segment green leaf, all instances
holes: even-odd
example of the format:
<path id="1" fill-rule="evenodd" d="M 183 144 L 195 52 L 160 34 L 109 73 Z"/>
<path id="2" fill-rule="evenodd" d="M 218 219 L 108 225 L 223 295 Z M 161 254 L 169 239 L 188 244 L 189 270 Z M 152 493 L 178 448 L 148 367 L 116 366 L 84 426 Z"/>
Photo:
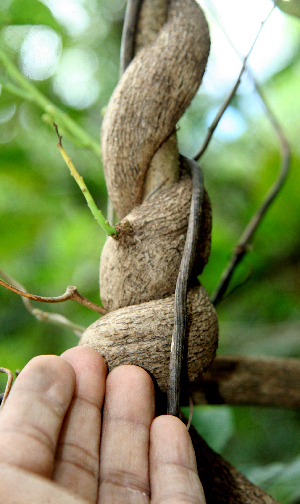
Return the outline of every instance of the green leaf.
<path id="1" fill-rule="evenodd" d="M 7 15 L 6 14 L 5 24 L 22 25 L 29 25 L 27 24 L 37 25 L 41 24 L 49 26 L 57 31 L 61 32 L 61 26 L 53 17 L 50 9 L 38 0 L 13 0 L 9 7 Z"/>

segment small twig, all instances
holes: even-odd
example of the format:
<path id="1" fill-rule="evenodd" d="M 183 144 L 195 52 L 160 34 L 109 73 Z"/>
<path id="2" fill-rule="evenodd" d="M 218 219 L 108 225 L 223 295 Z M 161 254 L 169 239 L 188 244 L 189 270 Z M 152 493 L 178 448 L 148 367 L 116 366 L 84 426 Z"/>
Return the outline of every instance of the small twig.
<path id="1" fill-rule="evenodd" d="M 249 247 L 249 243 L 268 209 L 281 188 L 287 176 L 290 163 L 290 146 L 278 122 L 266 101 L 261 89 L 254 80 L 256 89 L 262 101 L 266 111 L 266 113 L 279 139 L 281 146 L 281 164 L 279 174 L 276 180 L 268 192 L 260 207 L 251 219 L 239 240 L 235 248 L 231 259 L 228 265 L 222 274 L 219 284 L 212 295 L 211 300 L 215 305 L 220 302 L 224 295 L 228 286 L 234 271 L 237 266 L 241 261 L 247 252 Z"/>
<path id="2" fill-rule="evenodd" d="M 59 134 L 57 125 L 54 122 L 53 125 L 56 131 L 59 141 L 57 145 L 63 158 L 69 169 L 71 174 L 74 178 L 80 188 L 95 219 L 100 226 L 105 232 L 109 236 L 117 237 L 117 230 L 112 226 L 109 223 L 105 218 L 102 213 L 97 207 L 95 202 L 88 189 L 84 181 L 82 176 L 80 176 L 75 167 L 72 161 L 68 156 L 65 150 L 62 145 L 62 136 Z"/>
<path id="3" fill-rule="evenodd" d="M 45 323 L 49 323 L 70 329 L 76 336 L 81 337 L 86 328 L 75 323 L 71 321 L 62 315 L 57 313 L 47 312 L 33 307 L 29 299 L 22 296 L 22 300 L 26 308 L 35 318 L 41 322 Z M 3 270 L 0 270 L 0 276 L 4 279 L 10 284 L 21 291 L 27 293 L 27 291 L 25 287 L 10 276 L 6 274 Z"/>
<path id="4" fill-rule="evenodd" d="M 0 411 L 2 409 L 6 400 L 11 389 L 12 384 L 13 380 L 13 376 L 12 372 L 8 369 L 3 367 L 0 367 L 0 372 L 2 373 L 6 373 L 7 375 L 7 382 L 6 386 L 2 399 L 0 407 Z"/>
<path id="5" fill-rule="evenodd" d="M 242 67 L 236 82 L 233 87 L 229 94 L 221 106 L 214 119 L 208 129 L 206 136 L 200 149 L 194 157 L 195 160 L 199 160 L 207 148 L 209 144 L 214 132 L 220 121 L 223 115 L 236 93 L 241 81 L 241 79 L 245 71 L 247 62 L 253 49 L 260 34 L 264 26 L 274 9 L 276 5 L 275 3 L 270 11 L 262 23 L 256 36 L 247 54 L 244 58 Z"/>
<path id="6" fill-rule="evenodd" d="M 61 314 L 48 312 L 41 310 L 37 308 L 32 308 L 31 313 L 35 318 L 41 322 L 46 323 L 50 323 L 57 326 L 66 328 L 70 330 L 80 339 L 82 335 L 86 328 L 86 327 L 76 324 Z"/>
<path id="7" fill-rule="evenodd" d="M 58 127 L 56 123 L 54 122 L 53 121 L 53 126 L 56 132 L 58 139 L 58 145 L 62 147 L 62 135 L 59 134 Z"/>
<path id="8" fill-rule="evenodd" d="M 67 300 L 73 300 L 94 311 L 103 315 L 107 313 L 105 309 L 89 300 L 80 294 L 75 286 L 68 286 L 65 293 L 63 295 L 55 297 L 45 297 L 32 294 L 22 291 L 15 287 L 7 283 L 0 279 L 0 285 L 1 285 L 15 293 L 21 296 L 35 301 L 49 303 L 56 303 L 63 302 Z"/>
<path id="9" fill-rule="evenodd" d="M 188 282 L 194 260 L 195 252 L 199 234 L 202 204 L 204 192 L 203 179 L 202 173 L 199 166 L 194 160 L 181 156 L 183 160 L 191 170 L 193 181 L 192 197 L 186 239 L 178 276 L 176 285 L 174 305 L 174 327 L 172 337 L 170 363 L 168 395 L 168 414 L 179 416 L 180 385 L 183 354 L 186 326 L 187 294 Z"/>
<path id="10" fill-rule="evenodd" d="M 259 86 L 252 77 L 254 81 L 256 89 L 262 100 L 266 110 L 267 115 L 275 130 L 281 143 L 282 157 L 281 167 L 279 176 L 267 195 L 260 208 L 252 218 L 245 230 L 236 246 L 230 262 L 222 275 L 218 286 L 212 295 L 211 300 L 216 305 L 223 297 L 229 284 L 230 280 L 235 269 L 249 249 L 249 242 L 267 210 L 279 191 L 286 177 L 288 171 L 290 160 L 290 148 L 288 143 L 277 120 L 268 105 Z M 234 95 L 241 80 L 242 75 L 246 68 L 247 61 L 261 31 L 266 22 L 276 6 L 277 2 L 276 0 L 272 8 L 262 23 L 249 52 L 244 59 L 241 71 L 238 77 L 237 81 L 229 95 L 221 107 L 209 129 L 200 151 L 196 154 L 195 159 L 199 159 L 206 149 L 215 130 L 222 116 Z M 248 74 L 251 74 L 247 67 Z"/>

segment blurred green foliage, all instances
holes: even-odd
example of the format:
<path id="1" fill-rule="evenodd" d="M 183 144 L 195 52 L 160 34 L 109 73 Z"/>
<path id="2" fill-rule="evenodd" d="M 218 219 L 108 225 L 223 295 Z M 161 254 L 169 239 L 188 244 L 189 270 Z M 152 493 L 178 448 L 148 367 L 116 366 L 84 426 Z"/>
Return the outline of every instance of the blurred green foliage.
<path id="1" fill-rule="evenodd" d="M 298 0 L 279 0 L 277 3 L 278 7 L 283 11 L 291 15 L 295 16 L 300 17 L 300 1 Z"/>
<path id="2" fill-rule="evenodd" d="M 5 89 L 8 77 L 4 67 L 0 65 L 1 92 L 0 102 L 0 268 L 26 286 L 28 291 L 45 296 L 61 295 L 68 285 L 75 285 L 83 295 L 99 303 L 98 271 L 99 259 L 105 236 L 94 221 L 80 192 L 58 152 L 56 134 L 44 113 L 37 105 Z M 239 287 L 218 306 L 220 325 L 220 352 L 291 357 L 300 357 L 299 319 L 300 275 L 299 247 L 300 243 L 300 94 L 299 90 L 300 50 L 296 50 L 284 68 L 264 83 L 264 92 L 291 144 L 292 161 L 288 180 L 257 231 L 252 249 L 235 272 L 230 288 Z M 39 0 L 4 0 L 0 7 L 0 46 L 17 66 L 27 74 L 22 48 L 33 27 L 47 26 L 59 36 L 61 45 L 49 77 L 32 83 L 96 141 L 100 131 L 101 114 L 118 80 L 118 64 L 121 32 L 124 10 L 124 2 L 100 0 L 78 4 L 82 10 L 82 25 L 70 24 Z M 234 139 L 227 141 L 216 135 L 201 161 L 207 187 L 213 204 L 213 228 L 211 257 L 201 279 L 209 293 L 213 291 L 240 235 L 276 177 L 280 162 L 279 142 L 254 94 L 237 94 L 231 107 L 243 120 L 245 131 Z M 283 503 L 296 502 L 300 497 L 300 424 L 299 412 L 249 407 L 213 407 L 195 408 L 194 423 L 212 447 L 223 454 L 234 464 Z M 31 357 L 42 353 L 60 353 L 79 341 L 70 331 L 36 321 L 25 309 L 19 297 L 1 287 L 0 294 L 0 364 L 13 370 L 22 368 Z M 207 126 L 206 116 L 222 102 L 219 97 L 200 92 L 180 122 L 179 137 L 181 151 L 192 154 L 199 148 Z M 86 182 L 100 209 L 106 213 L 107 196 L 100 158 L 94 153 L 82 148 L 64 137 L 64 146 Z M 43 309 L 60 313 L 82 326 L 89 326 L 98 316 L 72 301 L 58 305 L 43 305 Z M 83 58 L 94 86 L 82 97 L 80 80 L 75 72 L 80 63 L 76 56 Z M 60 73 L 74 79 L 74 89 L 62 89 L 57 77 Z M 66 55 L 74 55 L 64 73 L 60 65 Z M 88 18 L 88 29 L 84 29 L 83 21 Z M 4 387 L 5 378 L 1 376 L 0 387 Z M 299 23 L 296 27 L 300 38 Z"/>

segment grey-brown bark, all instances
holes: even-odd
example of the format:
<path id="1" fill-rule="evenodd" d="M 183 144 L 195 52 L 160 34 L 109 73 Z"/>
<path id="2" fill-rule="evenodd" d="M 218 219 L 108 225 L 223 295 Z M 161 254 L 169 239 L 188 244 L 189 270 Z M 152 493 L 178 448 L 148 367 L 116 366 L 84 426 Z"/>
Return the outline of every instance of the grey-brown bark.
<path id="1" fill-rule="evenodd" d="M 167 20 L 154 41 L 142 48 L 124 73 L 109 102 L 102 127 L 102 151 L 103 163 L 108 192 L 118 215 L 121 219 L 142 201 L 144 180 L 151 160 L 155 152 L 174 130 L 179 119 L 194 96 L 201 82 L 207 60 L 209 49 L 208 28 L 202 12 L 193 0 L 187 0 L 183 3 L 179 0 L 171 0 Z"/>
<path id="2" fill-rule="evenodd" d="M 86 330 L 81 339 L 80 344 L 89 346 L 99 351 L 106 359 L 110 370 L 121 364 L 136 364 L 146 369 L 153 377 L 162 391 L 166 393 L 168 381 L 171 340 L 174 322 L 174 295 L 167 298 L 151 301 L 137 305 L 125 307 L 107 314 L 93 324 Z M 216 314 L 203 287 L 201 286 L 193 289 L 189 292 L 188 298 L 187 353 L 187 364 L 189 379 L 193 381 L 198 378 L 214 359 L 218 338 L 218 327 Z"/>
<path id="3" fill-rule="evenodd" d="M 190 391 L 194 404 L 222 404 L 243 405 L 241 404 L 281 407 L 300 407 L 300 360 L 279 358 L 220 355 L 215 360 L 209 371 L 201 379 L 190 385 Z"/>
<path id="4" fill-rule="evenodd" d="M 192 180 L 185 171 L 180 182 L 150 198 L 137 207 L 119 223 L 117 227 L 120 231 L 120 239 L 108 238 L 102 251 L 100 267 L 100 293 L 103 306 L 109 311 L 115 310 L 119 308 L 169 296 L 174 293 L 180 264 L 186 236 L 190 204 Z M 194 278 L 201 273 L 208 259 L 210 251 L 211 217 L 211 210 L 208 196 L 206 192 L 202 213 L 200 234 L 193 271 Z"/>

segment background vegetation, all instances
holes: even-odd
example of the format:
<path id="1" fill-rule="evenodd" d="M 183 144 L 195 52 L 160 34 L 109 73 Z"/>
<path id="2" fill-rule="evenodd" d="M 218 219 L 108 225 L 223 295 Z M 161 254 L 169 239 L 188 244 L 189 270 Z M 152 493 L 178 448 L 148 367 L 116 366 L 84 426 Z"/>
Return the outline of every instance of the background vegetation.
<path id="1" fill-rule="evenodd" d="M 122 0 L 64 1 L 67 16 L 54 0 L 2 0 L 0 7 L 0 48 L 38 90 L 86 132 L 93 140 L 94 148 L 86 148 L 81 134 L 71 135 L 48 106 L 46 112 L 36 103 L 38 95 L 25 89 L 9 73 L 4 60 L 0 60 L 0 268 L 18 280 L 31 292 L 46 296 L 62 295 L 67 285 L 75 285 L 82 294 L 99 304 L 98 274 L 100 253 L 105 240 L 104 234 L 94 221 L 79 190 L 63 162 L 56 146 L 57 139 L 51 123 L 56 118 L 64 138 L 64 146 L 83 176 L 99 207 L 106 213 L 107 195 L 97 146 L 103 110 L 117 82 L 120 41 L 125 4 Z M 300 278 L 300 194 L 300 88 L 300 24 L 298 18 L 286 16 L 285 24 L 292 35 L 292 43 L 280 64 L 262 79 L 265 95 L 289 140 L 293 152 L 289 178 L 256 234 L 252 249 L 235 273 L 231 288 L 247 281 L 217 306 L 220 323 L 220 353 L 300 357 L 299 318 Z M 201 163 L 213 207 L 213 231 L 211 259 L 201 279 L 208 292 L 213 291 L 237 241 L 249 219 L 276 177 L 280 160 L 278 140 L 256 96 L 252 85 L 246 82 L 229 109 Z M 194 422 L 213 448 L 220 452 L 254 481 L 283 503 L 300 503 L 300 411 L 246 407 L 218 406 L 195 409 Z M 0 364 L 13 370 L 22 368 L 33 356 L 43 353 L 59 353 L 76 344 L 78 339 L 71 331 L 39 322 L 26 311 L 20 297 L 0 287 Z M 206 81 L 178 126 L 181 151 L 192 156 L 200 146 L 210 118 L 225 96 L 225 88 L 220 94 L 209 90 L 209 74 L 218 73 L 212 56 Z M 87 326 L 98 317 L 83 307 L 69 301 L 62 304 L 37 306 L 46 310 L 59 312 L 81 326 Z M 234 82 L 238 72 L 230 67 L 227 72 L 228 90 Z M 281 48 L 289 43 L 282 37 Z"/>

